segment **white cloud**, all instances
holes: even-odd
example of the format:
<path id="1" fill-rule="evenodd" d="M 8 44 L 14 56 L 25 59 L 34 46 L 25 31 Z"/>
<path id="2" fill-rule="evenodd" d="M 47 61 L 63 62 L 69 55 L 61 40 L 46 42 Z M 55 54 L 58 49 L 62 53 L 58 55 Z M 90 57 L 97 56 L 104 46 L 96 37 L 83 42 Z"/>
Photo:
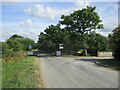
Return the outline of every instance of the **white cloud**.
<path id="1" fill-rule="evenodd" d="M 68 14 L 74 11 L 75 10 L 81 9 L 84 8 L 90 4 L 91 3 L 87 0 L 88 1 L 83 0 L 82 1 L 74 2 L 74 6 L 70 8 L 66 9 L 58 9 L 60 10 L 49 7 L 43 6 L 45 5 L 37 4 L 33 7 L 35 8 L 29 8 L 25 9 L 25 12 L 29 15 L 36 18 L 41 19 L 54 20 L 56 16 L 59 16 L 63 14 Z"/>
<path id="2" fill-rule="evenodd" d="M 6 27 L 10 26 L 14 26 L 18 27 L 17 26 L 16 24 L 20 25 L 22 27 L 14 29 L 16 27 L 12 27 L 13 29 L 9 28 L 11 29 L 6 29 L 4 27 L 3 31 L 3 40 L 7 39 L 8 38 L 16 32 L 16 34 L 26 37 L 30 38 L 36 41 L 37 41 L 38 36 L 37 35 L 41 32 L 49 25 L 54 24 L 52 23 L 45 23 L 40 21 L 39 23 L 36 23 L 31 20 L 32 19 L 28 19 L 26 20 L 19 23 L 21 24 L 16 23 L 9 23 L 4 25 L 3 23 L 3 26 Z M 31 7 L 26 9 L 25 12 L 29 15 L 36 18 L 37 19 L 41 18 L 44 19 L 54 20 L 56 16 L 59 16 L 59 19 L 61 14 L 68 14 L 72 12 L 74 11 L 72 10 L 75 10 L 83 8 L 87 6 L 88 5 L 90 5 L 90 3 L 88 0 L 87 2 L 83 1 L 78 1 L 76 2 L 75 2 L 73 7 L 66 9 L 60 9 L 58 10 L 50 7 L 46 7 L 40 4 L 36 4 L 33 9 L 32 7 L 31 9 Z M 105 29 L 103 30 L 102 30 L 97 31 L 103 35 L 106 35 L 114 29 L 117 25 L 117 21 L 118 19 L 116 18 L 110 19 L 110 17 L 107 18 L 103 20 L 102 18 L 104 25 Z M 106 7 L 102 7 L 96 12 L 100 13 L 100 16 L 103 17 L 104 17 L 104 14 L 103 13 Z"/>
<path id="3" fill-rule="evenodd" d="M 107 29 L 110 30 L 108 29 L 112 30 L 118 26 L 118 19 L 112 18 L 114 19 L 106 20 L 104 23 L 104 24 L 106 31 Z"/>
<path id="4" fill-rule="evenodd" d="M 21 21 L 22 25 L 19 23 L 4 23 L 4 26 L 2 23 L 3 27 L 1 30 L 3 31 L 1 33 L 0 31 L 1 38 L 0 36 L 0 41 L 5 41 L 6 40 L 11 36 L 15 34 L 16 34 L 20 35 L 24 37 L 30 38 L 35 41 L 37 42 L 38 36 L 40 33 L 41 32 L 43 32 L 46 28 L 47 27 L 51 24 L 49 23 L 42 22 L 36 23 L 33 22 L 29 19 L 26 20 L 22 22 Z M 0 26 L 1 28 L 1 23 L 0 22 Z M 8 26 L 12 26 L 13 27 L 8 27 Z M 32 27 L 31 25 L 32 22 Z"/>
<path id="5" fill-rule="evenodd" d="M 39 36 L 40 32 L 43 32 L 46 28 L 46 27 L 50 25 L 50 23 L 40 22 L 39 23 L 33 22 L 31 20 L 25 20 L 24 22 L 29 21 L 30 22 L 31 21 L 32 25 L 33 26 L 28 27 L 29 25 L 30 24 L 25 24 L 27 27 L 22 27 L 21 25 L 21 28 L 19 32 L 18 32 L 21 36 L 30 38 L 36 42 L 37 42 L 38 38 L 38 34 Z M 28 25 L 28 26 L 27 26 L 27 25 Z"/>
<path id="6" fill-rule="evenodd" d="M 1 37 L 0 41 L 4 41 L 8 39 L 10 37 L 15 34 L 25 37 L 29 38 L 33 40 L 37 41 L 37 33 L 35 33 L 35 30 L 31 29 L 28 30 L 20 28 L 19 29 L 17 28 L 18 29 L 5 28 L 4 28 L 2 32 L 2 39 Z M 8 31 L 9 31 L 9 32 L 8 33 Z"/>
<path id="7" fill-rule="evenodd" d="M 24 27 L 32 27 L 32 23 L 31 19 L 28 19 L 22 22 L 20 22 L 20 25 Z"/>
<path id="8" fill-rule="evenodd" d="M 100 16 L 102 16 L 105 9 L 105 7 L 99 7 L 101 8 L 97 9 L 96 10 Z"/>
<path id="9" fill-rule="evenodd" d="M 96 12 L 97 10 L 99 17 L 100 15 L 101 20 L 103 20 L 104 29 L 100 30 L 97 31 L 103 35 L 107 36 L 108 34 L 112 32 L 112 30 L 118 26 L 118 20 L 119 22 L 118 17 L 118 7 L 117 6 L 119 5 L 112 3 L 106 3 L 106 5 L 102 7 L 97 7 Z M 108 9 L 111 8 L 113 9 Z"/>
<path id="10" fill-rule="evenodd" d="M 20 23 L 20 27 L 21 25 L 20 29 L 21 28 L 19 32 L 16 33 L 20 33 L 18 34 L 24 37 L 30 38 L 35 41 L 37 41 L 37 35 L 39 32 L 38 28 L 35 29 L 34 27 L 37 25 L 31 21 L 33 20 L 30 19 L 28 19 Z M 41 29 L 40 25 L 38 25 L 39 27 L 39 29 Z"/>
<path id="11" fill-rule="evenodd" d="M 2 37 L 0 41 L 4 41 L 8 39 L 8 38 L 14 34 L 18 33 L 19 35 L 19 30 L 18 29 L 8 28 L 3 28 L 2 31 Z"/>
<path id="12" fill-rule="evenodd" d="M 58 13 L 57 14 L 56 10 L 52 9 L 53 8 L 42 6 L 44 5 L 36 4 L 34 8 L 29 8 L 24 11 L 30 15 L 30 16 L 38 18 L 46 18 L 52 20 L 53 20 Z"/>
<path id="13" fill-rule="evenodd" d="M 37 34 L 39 34 L 38 31 L 31 28 L 27 29 L 28 28 L 24 29 L 26 28 L 22 29 L 24 28 L 15 28 L 17 29 L 9 28 L 3 28 L 2 33 L 2 38 L 0 38 L 0 41 L 4 41 L 8 39 L 10 37 L 15 34 L 17 34 L 21 36 L 29 38 L 37 42 L 37 37 L 38 39 Z"/>
<path id="14" fill-rule="evenodd" d="M 25 9 L 25 12 L 32 17 L 34 17 L 38 19 L 42 19 L 53 20 L 55 19 L 55 17 L 63 14 L 67 14 L 72 10 L 70 9 L 66 9 L 62 10 L 64 9 L 60 10 L 54 9 L 50 7 L 46 7 L 40 4 L 37 4 L 33 7 L 35 8 L 29 8 Z"/>
<path id="15" fill-rule="evenodd" d="M 118 25 L 118 19 L 116 18 L 113 18 L 109 19 L 103 20 L 104 29 L 96 30 L 97 32 L 105 36 L 109 36 L 107 35 L 112 32 L 112 30 L 116 28 Z"/>
<path id="16" fill-rule="evenodd" d="M 88 0 L 80 0 L 74 3 L 74 8 L 77 9 L 85 8 L 85 7 L 90 5 L 90 1 Z"/>

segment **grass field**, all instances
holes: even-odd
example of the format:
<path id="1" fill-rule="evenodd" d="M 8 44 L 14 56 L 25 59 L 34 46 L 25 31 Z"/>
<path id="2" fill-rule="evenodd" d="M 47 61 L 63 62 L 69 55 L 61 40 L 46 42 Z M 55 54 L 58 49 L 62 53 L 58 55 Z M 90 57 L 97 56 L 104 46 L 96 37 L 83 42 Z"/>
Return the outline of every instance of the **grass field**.
<path id="1" fill-rule="evenodd" d="M 20 60 L 17 60 L 17 61 L 12 58 L 7 61 L 9 62 L 3 62 L 2 67 L 2 88 L 41 88 L 43 87 L 42 82 L 40 79 L 40 76 L 39 63 L 38 59 L 35 57 L 29 56 L 31 57 L 25 57 Z"/>
<path id="2" fill-rule="evenodd" d="M 120 70 L 120 69 L 119 65 L 120 61 L 113 59 L 106 59 L 104 60 L 100 60 L 96 63 L 103 65 L 107 65 L 107 67 L 109 67 L 113 69 Z"/>
<path id="3" fill-rule="evenodd" d="M 2 58 L 0 58 L 0 90 L 2 87 Z"/>

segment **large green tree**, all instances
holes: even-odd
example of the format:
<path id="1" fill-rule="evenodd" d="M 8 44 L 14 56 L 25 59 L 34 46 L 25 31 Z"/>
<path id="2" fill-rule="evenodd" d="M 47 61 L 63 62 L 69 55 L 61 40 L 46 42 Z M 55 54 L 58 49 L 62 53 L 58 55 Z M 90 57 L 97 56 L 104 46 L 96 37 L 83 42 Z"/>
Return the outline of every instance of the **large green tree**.
<path id="1" fill-rule="evenodd" d="M 108 38 L 104 36 L 103 36 L 100 34 L 93 31 L 93 33 L 92 31 L 89 35 L 88 33 L 87 42 L 87 44 L 88 48 L 87 46 L 88 52 L 89 54 L 93 55 L 97 55 L 97 52 L 100 51 L 108 51 Z"/>
<path id="2" fill-rule="evenodd" d="M 62 24 L 62 25 L 66 25 L 66 29 L 67 27 L 69 29 L 70 27 L 72 31 L 72 28 L 74 30 L 81 33 L 82 34 L 86 32 L 87 31 L 95 30 L 98 29 L 102 29 L 103 28 L 103 24 L 101 24 L 102 21 L 98 15 L 99 14 L 95 11 L 96 7 L 86 6 L 88 7 L 81 10 L 74 11 L 72 14 L 68 15 L 64 16 L 66 15 L 62 15 L 61 17 L 62 21 L 58 22 Z"/>
<path id="3" fill-rule="evenodd" d="M 23 37 L 16 34 L 14 35 L 12 35 L 6 42 L 11 50 L 12 48 L 14 52 L 15 51 L 26 50 L 30 50 L 28 48 L 29 45 L 32 45 L 34 48 L 35 43 L 32 39 L 26 38 Z"/>
<path id="4" fill-rule="evenodd" d="M 18 38 L 20 39 L 16 39 L 23 45 L 23 50 L 30 50 L 29 47 L 30 44 L 34 50 L 35 47 L 35 43 L 34 40 L 33 40 L 29 38 Z"/>
<path id="5" fill-rule="evenodd" d="M 9 47 L 9 49 L 12 49 L 14 51 L 18 51 L 22 50 L 23 45 L 21 43 L 14 39 L 8 39 L 7 42 L 6 42 Z"/>
<path id="6" fill-rule="evenodd" d="M 64 31 L 58 26 L 60 25 L 53 26 L 55 25 L 52 25 L 50 26 L 43 31 L 46 33 L 39 33 L 41 34 L 37 37 L 39 37 L 39 41 L 38 42 L 40 45 L 39 49 L 44 50 L 42 51 L 53 52 L 57 50 L 58 50 L 58 44 L 65 42 L 64 41 L 64 39 L 65 33 L 63 33 Z"/>
<path id="7" fill-rule="evenodd" d="M 88 7 L 81 10 L 74 11 L 72 14 L 68 15 L 64 16 L 66 15 L 62 15 L 61 18 L 63 20 L 58 23 L 62 23 L 60 24 L 65 25 L 66 30 L 70 30 L 68 31 L 72 30 L 80 33 L 82 37 L 81 36 L 83 43 L 83 45 L 87 56 L 87 51 L 86 47 L 87 49 L 86 42 L 86 35 L 85 33 L 93 31 L 91 30 L 101 29 L 103 28 L 103 24 L 101 24 L 102 21 L 98 15 L 99 14 L 95 11 L 96 7 L 86 6 Z"/>
<path id="8" fill-rule="evenodd" d="M 57 25 L 52 25 L 45 29 L 43 34 L 43 32 L 39 33 L 41 34 L 37 37 L 39 37 L 38 45 L 40 50 L 42 50 L 48 52 L 53 52 L 57 50 L 58 50 L 58 44 L 62 43 L 64 46 L 63 52 L 67 52 L 67 53 L 71 52 L 73 53 L 84 49 L 85 55 L 87 55 L 87 51 L 88 49 L 88 53 L 92 55 L 96 55 L 97 53 L 97 51 L 106 51 L 107 49 L 107 37 L 105 37 L 99 34 L 95 33 L 92 33 L 97 29 L 102 29 L 103 27 L 102 21 L 95 10 L 97 8 L 95 7 L 89 7 L 89 6 L 86 8 L 84 8 L 81 10 L 74 11 L 74 12 L 68 15 L 62 15 L 61 18 L 63 20 L 59 21 L 59 24 Z M 66 26 L 62 29 L 60 28 L 62 24 L 63 25 Z"/>
<path id="9" fill-rule="evenodd" d="M 56 52 L 54 51 L 58 50 L 58 45 L 62 43 L 64 46 L 63 52 L 66 53 L 71 53 L 72 51 L 72 53 L 77 51 L 83 47 L 84 46 L 80 43 L 82 43 L 80 39 L 81 35 L 78 33 L 74 31 L 68 31 L 64 29 L 61 29 L 59 25 L 53 26 L 55 25 L 52 25 L 50 26 L 44 30 L 44 34 L 43 32 L 40 33 L 39 38 L 38 45 L 40 50 L 42 50 L 48 52 Z"/>

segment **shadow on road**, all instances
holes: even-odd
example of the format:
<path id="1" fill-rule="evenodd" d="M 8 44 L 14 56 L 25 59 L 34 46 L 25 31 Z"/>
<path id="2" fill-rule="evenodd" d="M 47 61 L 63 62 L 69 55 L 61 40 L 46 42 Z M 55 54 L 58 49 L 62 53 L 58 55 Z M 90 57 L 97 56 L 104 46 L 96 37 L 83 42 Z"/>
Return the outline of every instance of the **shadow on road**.
<path id="1" fill-rule="evenodd" d="M 37 57 L 47 58 L 48 57 L 55 57 L 55 55 L 43 54 L 37 54 Z"/>
<path id="2" fill-rule="evenodd" d="M 103 59 L 97 58 L 99 59 L 93 58 L 88 59 L 84 58 L 80 58 L 82 59 L 74 59 L 76 60 L 88 62 L 94 63 L 96 61 L 101 60 L 105 60 Z"/>

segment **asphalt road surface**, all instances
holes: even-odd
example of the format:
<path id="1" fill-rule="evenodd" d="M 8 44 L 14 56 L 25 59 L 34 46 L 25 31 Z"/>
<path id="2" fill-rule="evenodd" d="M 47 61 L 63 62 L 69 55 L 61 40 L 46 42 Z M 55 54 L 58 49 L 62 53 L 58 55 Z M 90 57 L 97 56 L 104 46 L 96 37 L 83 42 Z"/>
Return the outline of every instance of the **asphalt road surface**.
<path id="1" fill-rule="evenodd" d="M 118 88 L 118 72 L 114 70 L 112 70 L 108 68 L 101 67 L 94 64 L 94 61 L 102 58 L 94 57 L 54 57 L 44 56 L 39 58 L 41 59 L 40 62 L 41 66 L 42 78 L 44 81 L 45 87 L 48 88 Z"/>

